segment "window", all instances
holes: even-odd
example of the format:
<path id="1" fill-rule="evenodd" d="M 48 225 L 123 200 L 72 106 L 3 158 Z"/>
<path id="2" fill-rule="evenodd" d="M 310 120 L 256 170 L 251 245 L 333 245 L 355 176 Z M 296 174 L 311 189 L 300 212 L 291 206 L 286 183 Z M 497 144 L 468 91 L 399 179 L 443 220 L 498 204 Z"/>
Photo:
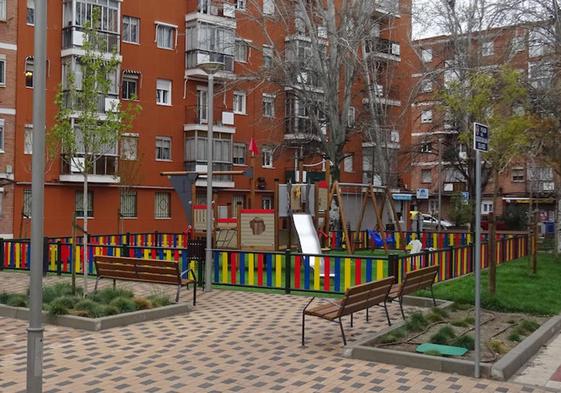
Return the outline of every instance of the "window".
<path id="1" fill-rule="evenodd" d="M 432 110 L 425 110 L 427 111 L 422 111 L 421 116 L 421 123 L 432 123 Z"/>
<path id="2" fill-rule="evenodd" d="M 422 61 L 425 63 L 429 63 L 432 62 L 433 55 L 432 53 L 432 49 L 422 49 L 421 52 Z"/>
<path id="3" fill-rule="evenodd" d="M 24 154 L 32 154 L 33 138 L 33 126 L 30 124 L 25 126 L 24 131 Z"/>
<path id="4" fill-rule="evenodd" d="M 353 172 L 353 156 L 351 155 L 345 157 L 343 162 L 344 172 L 349 173 Z"/>
<path id="5" fill-rule="evenodd" d="M 266 210 L 273 209 L 273 199 L 270 197 L 262 197 L 261 204 L 262 209 L 268 209 Z"/>
<path id="6" fill-rule="evenodd" d="M 24 189 L 23 198 L 23 204 L 22 208 L 23 214 L 25 218 L 31 218 L 32 208 L 32 190 L 28 188 L 29 189 Z"/>
<path id="7" fill-rule="evenodd" d="M 122 191 L 120 197 L 120 216 L 126 218 L 137 217 L 137 196 L 136 192 L 132 191 Z"/>
<path id="8" fill-rule="evenodd" d="M 432 183 L 432 170 L 430 169 L 422 169 L 421 172 L 421 182 L 424 183 Z"/>
<path id="9" fill-rule="evenodd" d="M 7 8 L 6 1 L 8 0 L 0 0 L 0 21 L 6 21 L 6 6 Z"/>
<path id="10" fill-rule="evenodd" d="M 118 33 L 119 29 L 119 19 L 118 14 L 120 2 L 116 0 L 80 0 L 76 1 L 64 1 L 65 15 L 72 13 L 72 5 L 75 4 L 76 25 L 83 27 L 87 22 L 91 22 L 93 11 L 94 8 L 100 11 L 99 30 L 106 32 Z"/>
<path id="11" fill-rule="evenodd" d="M 202 86 L 197 86 L 197 119 L 199 124 L 208 122 L 208 95 L 207 88 Z"/>
<path id="12" fill-rule="evenodd" d="M 525 49 L 525 37 L 523 36 L 514 36 L 512 39 L 511 43 L 512 51 L 515 53 L 522 51 Z"/>
<path id="13" fill-rule="evenodd" d="M 486 42 L 483 42 L 482 47 L 482 56 L 492 56 L 494 53 L 494 42 L 490 41 Z"/>
<path id="14" fill-rule="evenodd" d="M 30 25 L 34 25 L 35 19 L 35 0 L 27 0 L 27 6 L 26 23 Z"/>
<path id="15" fill-rule="evenodd" d="M 138 137 L 134 136 L 123 136 L 121 140 L 121 158 L 124 160 L 137 160 L 138 144 Z"/>
<path id="16" fill-rule="evenodd" d="M 512 182 L 524 182 L 525 180 L 525 172 L 524 168 L 512 168 L 511 175 Z"/>
<path id="17" fill-rule="evenodd" d="M 34 61 L 32 57 L 28 57 L 26 58 L 25 67 L 25 86 L 31 88 L 33 88 L 33 75 Z"/>
<path id="18" fill-rule="evenodd" d="M 156 137 L 156 160 L 163 160 L 167 161 L 171 160 L 171 138 L 169 137 Z"/>
<path id="19" fill-rule="evenodd" d="M 493 212 L 493 201 L 482 201 L 481 204 L 481 214 L 486 215 Z"/>
<path id="20" fill-rule="evenodd" d="M 239 39 L 235 41 L 235 50 L 234 54 L 235 56 L 235 60 L 238 62 L 242 62 L 246 63 L 248 61 L 249 53 L 249 45 L 246 41 Z"/>
<path id="21" fill-rule="evenodd" d="M 262 152 L 262 167 L 267 168 L 272 168 L 273 166 L 273 152 L 271 148 L 269 147 L 263 147 Z"/>
<path id="22" fill-rule="evenodd" d="M 0 119 L 0 152 L 3 152 L 4 150 L 4 145 L 5 127 L 5 121 L 4 119 Z"/>
<path id="23" fill-rule="evenodd" d="M 241 10 L 245 10 L 246 8 L 246 0 L 237 0 L 235 5 L 236 9 Z"/>
<path id="24" fill-rule="evenodd" d="M 432 151 L 432 143 L 430 142 L 423 142 L 422 144 L 421 142 L 420 151 L 422 153 L 431 153 Z"/>
<path id="25" fill-rule="evenodd" d="M 6 59 L 5 55 L 0 55 L 0 87 L 5 86 L 6 86 Z"/>
<path id="26" fill-rule="evenodd" d="M 75 195 L 76 196 L 75 203 L 75 209 L 76 217 L 84 218 L 83 203 L 83 191 L 77 191 Z M 93 192 L 88 190 L 87 199 L 87 213 L 88 217 L 94 217 L 93 204 Z"/>
<path id="27" fill-rule="evenodd" d="M 156 39 L 157 47 L 165 49 L 174 49 L 175 47 L 176 27 L 169 25 L 157 23 L 156 26 Z"/>
<path id="28" fill-rule="evenodd" d="M 268 15 L 273 15 L 274 13 L 274 0 L 263 0 L 263 14 Z"/>
<path id="29" fill-rule="evenodd" d="M 156 103 L 159 105 L 165 105 L 170 106 L 172 102 L 171 98 L 172 88 L 172 81 L 168 80 L 162 80 L 158 79 L 156 89 Z"/>
<path id="30" fill-rule="evenodd" d="M 136 73 L 128 72 L 124 72 L 122 79 L 122 98 L 126 100 L 138 99 L 138 91 L 139 75 Z"/>
<path id="31" fill-rule="evenodd" d="M 233 112 L 236 114 L 246 114 L 246 93 L 242 91 L 235 91 L 233 97 Z"/>
<path id="32" fill-rule="evenodd" d="M 236 143 L 234 144 L 233 145 L 233 164 L 241 165 L 245 165 L 246 148 L 245 144 Z"/>
<path id="33" fill-rule="evenodd" d="M 431 92 L 433 89 L 433 82 L 430 80 L 423 80 L 421 83 L 421 92 Z"/>
<path id="34" fill-rule="evenodd" d="M 271 67 L 273 63 L 273 47 L 263 45 L 263 66 L 267 68 Z"/>
<path id="35" fill-rule="evenodd" d="M 171 205 L 170 207 L 171 199 L 171 194 L 168 192 L 155 192 L 155 207 L 154 214 L 155 218 L 171 218 Z"/>
<path id="36" fill-rule="evenodd" d="M 263 94 L 263 116 L 266 117 L 271 118 L 275 117 L 275 96 L 270 94 Z"/>
<path id="37" fill-rule="evenodd" d="M 350 106 L 347 115 L 347 126 L 350 128 L 354 128 L 356 124 L 356 108 L 352 106 Z"/>
<path id="38" fill-rule="evenodd" d="M 127 16 L 123 16 L 123 27 L 122 38 L 123 42 L 139 44 L 139 39 L 140 19 L 135 17 Z"/>

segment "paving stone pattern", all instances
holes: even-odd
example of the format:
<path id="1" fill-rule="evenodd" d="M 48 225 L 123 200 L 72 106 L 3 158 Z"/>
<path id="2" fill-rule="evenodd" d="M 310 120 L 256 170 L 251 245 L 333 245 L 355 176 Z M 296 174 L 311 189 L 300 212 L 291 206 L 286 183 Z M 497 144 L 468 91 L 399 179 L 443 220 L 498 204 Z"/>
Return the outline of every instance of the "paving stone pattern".
<path id="1" fill-rule="evenodd" d="M 51 392 L 265 392 L 538 392 L 542 390 L 517 384 L 455 376 L 443 373 L 350 359 L 341 356 L 343 347 L 338 325 L 311 317 L 307 323 L 307 346 L 300 347 L 300 331 L 301 311 L 309 298 L 300 296 L 278 295 L 226 290 L 216 290 L 201 296 L 194 311 L 187 314 L 100 332 L 87 332 L 47 325 L 45 332 L 44 365 L 44 392 Z M 26 321 L 0 318 L 0 393 L 25 392 Z M 370 321 L 366 322 L 363 313 L 356 315 L 353 329 L 346 320 L 345 327 L 350 345 L 385 326 L 385 318 L 381 309 L 373 308 Z M 0 290 L 27 288 L 26 274 L 0 273 Z M 390 313 L 397 320 L 399 312 L 395 305 L 390 305 Z M 152 287 L 135 285 L 141 293 L 153 291 Z M 184 292 L 181 301 L 189 301 L 190 293 Z M 174 288 L 170 287 L 164 290 L 173 294 Z M 57 277 L 49 277 L 47 281 L 57 281 Z"/>
<path id="2" fill-rule="evenodd" d="M 537 386 L 544 386 L 554 391 L 561 392 L 561 334 L 554 338 L 537 353 L 512 379 L 517 382 Z"/>

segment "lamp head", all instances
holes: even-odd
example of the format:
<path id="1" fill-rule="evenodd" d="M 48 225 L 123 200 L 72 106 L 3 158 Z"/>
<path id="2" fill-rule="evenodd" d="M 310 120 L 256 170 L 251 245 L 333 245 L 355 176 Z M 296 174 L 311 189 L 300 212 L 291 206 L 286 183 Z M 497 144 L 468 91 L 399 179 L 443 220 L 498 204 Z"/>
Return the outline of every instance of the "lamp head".
<path id="1" fill-rule="evenodd" d="M 207 62 L 198 64 L 198 68 L 202 69 L 205 73 L 209 74 L 214 74 L 224 69 L 224 65 L 225 66 L 223 62 L 216 62 L 211 61 Z"/>

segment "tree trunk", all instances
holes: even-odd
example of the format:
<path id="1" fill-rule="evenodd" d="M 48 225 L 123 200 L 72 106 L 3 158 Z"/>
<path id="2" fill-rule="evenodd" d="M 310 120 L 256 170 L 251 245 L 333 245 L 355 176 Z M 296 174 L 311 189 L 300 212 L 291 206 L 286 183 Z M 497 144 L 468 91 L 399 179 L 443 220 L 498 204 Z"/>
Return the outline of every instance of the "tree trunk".
<path id="1" fill-rule="evenodd" d="M 83 204 L 83 261 L 84 290 L 84 296 L 86 296 L 88 292 L 87 277 L 88 279 L 88 176 L 86 171 L 84 168 L 83 198 L 82 202 Z"/>

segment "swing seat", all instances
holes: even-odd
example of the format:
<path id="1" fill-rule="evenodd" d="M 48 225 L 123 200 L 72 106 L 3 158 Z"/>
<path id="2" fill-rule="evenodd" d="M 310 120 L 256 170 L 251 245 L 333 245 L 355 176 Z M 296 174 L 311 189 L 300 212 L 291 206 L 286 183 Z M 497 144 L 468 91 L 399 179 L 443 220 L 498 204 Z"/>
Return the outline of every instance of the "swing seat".
<path id="1" fill-rule="evenodd" d="M 377 232 L 373 230 L 368 230 L 368 233 L 376 248 L 377 247 L 383 247 L 383 240 L 381 235 Z"/>

